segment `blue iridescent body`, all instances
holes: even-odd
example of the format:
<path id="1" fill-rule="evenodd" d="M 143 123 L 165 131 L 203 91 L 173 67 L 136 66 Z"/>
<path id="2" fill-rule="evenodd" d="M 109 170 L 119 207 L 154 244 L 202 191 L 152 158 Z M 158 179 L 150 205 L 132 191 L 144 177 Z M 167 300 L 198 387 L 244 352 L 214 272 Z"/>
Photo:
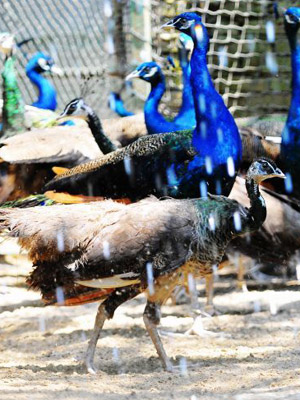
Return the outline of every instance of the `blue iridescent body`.
<path id="1" fill-rule="evenodd" d="M 190 42 L 193 40 L 188 36 L 182 33 L 180 35 L 180 40 L 182 44 L 179 50 L 179 56 L 180 66 L 182 70 L 183 89 L 182 96 L 182 103 L 178 113 L 174 120 L 178 124 L 185 124 L 189 123 L 191 127 L 192 126 L 196 126 L 195 110 L 194 106 L 194 102 L 191 83 L 190 81 L 191 69 L 190 64 L 188 58 Z"/>
<path id="2" fill-rule="evenodd" d="M 127 110 L 124 105 L 123 101 L 119 93 L 113 92 L 111 92 L 109 96 L 109 106 L 111 109 L 111 110 L 115 112 L 121 117 L 131 116 L 135 114 L 134 113 Z"/>
<path id="3" fill-rule="evenodd" d="M 228 195 L 234 182 L 235 176 L 242 158 L 242 145 L 240 135 L 234 119 L 226 107 L 222 98 L 215 89 L 210 75 L 208 70 L 206 56 L 209 44 L 209 38 L 206 29 L 201 22 L 201 18 L 198 14 L 192 13 L 183 13 L 172 20 L 173 24 L 168 25 L 185 32 L 192 37 L 194 44 L 194 48 L 191 59 L 191 82 L 194 100 L 197 125 L 193 133 L 192 144 L 197 153 L 193 160 L 189 162 L 187 170 L 182 179 L 181 185 L 188 185 L 192 180 L 201 178 L 200 189 L 201 194 L 205 194 L 206 189 L 204 185 L 204 181 L 208 181 L 208 191 L 211 193 L 223 194 Z M 178 169 L 175 165 L 175 173 L 180 176 Z"/>
<path id="4" fill-rule="evenodd" d="M 296 7 L 291 7 L 286 10 L 284 17 L 285 27 L 291 50 L 292 83 L 292 93 L 290 106 L 287 121 L 282 136 L 281 154 L 280 156 L 287 174 L 286 187 L 286 191 L 300 198 L 300 46 L 297 40 L 297 35 L 300 25 L 300 8 Z"/>
<path id="5" fill-rule="evenodd" d="M 29 61 L 26 67 L 26 73 L 29 78 L 34 85 L 37 86 L 39 94 L 38 96 L 38 100 L 31 105 L 43 109 L 55 110 L 57 106 L 56 92 L 51 82 L 42 75 L 44 72 L 51 71 L 51 67 L 54 63 L 51 57 L 48 56 L 43 53 L 39 52 L 32 57 Z"/>

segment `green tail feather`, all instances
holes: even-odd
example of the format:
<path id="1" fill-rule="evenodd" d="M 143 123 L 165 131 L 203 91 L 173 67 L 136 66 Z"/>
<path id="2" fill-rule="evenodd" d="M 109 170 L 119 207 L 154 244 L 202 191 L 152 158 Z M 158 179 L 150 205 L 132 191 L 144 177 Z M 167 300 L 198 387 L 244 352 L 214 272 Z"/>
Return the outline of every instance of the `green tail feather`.
<path id="1" fill-rule="evenodd" d="M 2 203 L 0 203 L 0 208 L 27 208 L 37 206 L 51 206 L 58 203 L 55 202 L 55 201 L 48 198 L 44 195 L 40 194 L 36 195 L 32 195 L 25 198 L 6 202 Z"/>
<path id="2" fill-rule="evenodd" d="M 3 123 L 2 130 L 2 138 L 12 136 L 26 129 L 25 124 L 25 110 L 24 105 L 17 81 L 14 64 L 15 64 L 15 56 L 10 56 L 5 59 L 4 69 L 2 73 L 3 83 L 3 102 L 2 119 Z"/>

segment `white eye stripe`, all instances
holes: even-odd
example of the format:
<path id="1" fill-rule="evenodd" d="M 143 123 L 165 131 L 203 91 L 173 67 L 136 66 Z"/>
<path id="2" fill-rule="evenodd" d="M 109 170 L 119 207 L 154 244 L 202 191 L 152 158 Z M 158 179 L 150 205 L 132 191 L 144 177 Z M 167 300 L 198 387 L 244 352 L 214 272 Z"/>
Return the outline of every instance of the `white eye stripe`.
<path id="1" fill-rule="evenodd" d="M 143 76 L 149 78 L 155 75 L 158 69 L 157 67 L 153 67 L 149 72 L 150 73 L 148 73 Z"/>
<path id="2" fill-rule="evenodd" d="M 298 22 L 300 22 L 293 19 L 292 18 L 289 14 L 285 14 L 285 18 L 288 23 L 291 24 L 296 24 Z"/>

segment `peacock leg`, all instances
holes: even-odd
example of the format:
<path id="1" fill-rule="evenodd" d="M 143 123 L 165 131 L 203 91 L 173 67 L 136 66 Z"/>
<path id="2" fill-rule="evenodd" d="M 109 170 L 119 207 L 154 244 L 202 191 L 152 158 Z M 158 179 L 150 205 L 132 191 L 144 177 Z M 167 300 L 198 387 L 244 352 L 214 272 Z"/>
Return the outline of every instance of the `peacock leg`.
<path id="1" fill-rule="evenodd" d="M 159 357 L 164 367 L 168 372 L 172 372 L 173 368 L 172 364 L 167 355 L 165 351 L 161 340 L 156 327 L 159 323 L 160 319 L 159 312 L 160 314 L 159 306 L 156 304 L 148 301 L 143 315 L 144 322 L 147 330 L 155 347 Z"/>
<path id="2" fill-rule="evenodd" d="M 89 342 L 87 351 L 85 359 L 85 364 L 88 372 L 92 374 L 93 374 L 97 373 L 94 367 L 94 356 L 97 343 L 103 326 L 105 321 L 108 317 L 108 315 L 105 308 L 105 304 L 100 304 L 97 313 L 95 320 L 95 322 L 93 332 Z"/>
<path id="3" fill-rule="evenodd" d="M 205 276 L 206 290 L 206 301 L 205 312 L 209 314 L 209 315 L 213 315 L 215 310 L 214 309 L 213 303 L 214 287 L 214 275 L 212 274 Z"/>
<path id="4" fill-rule="evenodd" d="M 88 345 L 88 347 L 85 359 L 85 364 L 89 373 L 95 374 L 96 372 L 94 365 L 94 356 L 97 343 L 103 326 L 106 319 L 110 319 L 112 318 L 117 307 L 126 301 L 137 296 L 141 292 L 141 288 L 137 286 L 130 286 L 115 290 L 99 307 L 96 316 L 95 323 L 93 333 Z"/>

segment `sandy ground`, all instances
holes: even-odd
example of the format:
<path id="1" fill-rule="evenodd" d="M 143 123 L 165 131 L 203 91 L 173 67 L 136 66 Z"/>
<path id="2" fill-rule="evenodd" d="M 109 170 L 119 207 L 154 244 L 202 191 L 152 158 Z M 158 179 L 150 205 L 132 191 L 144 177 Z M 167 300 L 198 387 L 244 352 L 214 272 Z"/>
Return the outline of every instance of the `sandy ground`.
<path id="1" fill-rule="evenodd" d="M 219 337 L 203 338 L 195 336 L 163 336 L 164 345 L 176 368 L 172 374 L 163 371 L 153 346 L 143 326 L 142 316 L 145 300 L 143 296 L 127 303 L 118 309 L 113 320 L 106 324 L 96 352 L 95 364 L 99 372 L 93 376 L 86 374 L 82 363 L 97 307 L 93 304 L 71 308 L 63 307 L 43 307 L 37 293 L 28 291 L 24 284 L 24 276 L 29 269 L 28 264 L 23 260 L 20 267 L 0 265 L 0 398 L 8 400 L 70 399 L 74 400 L 93 399 L 117 400 L 133 399 L 202 399 L 266 400 L 271 399 L 300 399 L 300 353 L 299 340 L 300 318 L 300 293 L 297 286 L 281 285 L 281 289 L 260 291 L 252 290 L 246 293 L 236 292 L 234 280 L 227 279 L 218 281 L 215 302 L 222 314 L 211 318 L 203 318 L 204 327 L 219 334 Z M 190 307 L 186 305 L 175 306 L 168 304 L 163 309 L 162 330 L 182 333 L 191 326 Z"/>

